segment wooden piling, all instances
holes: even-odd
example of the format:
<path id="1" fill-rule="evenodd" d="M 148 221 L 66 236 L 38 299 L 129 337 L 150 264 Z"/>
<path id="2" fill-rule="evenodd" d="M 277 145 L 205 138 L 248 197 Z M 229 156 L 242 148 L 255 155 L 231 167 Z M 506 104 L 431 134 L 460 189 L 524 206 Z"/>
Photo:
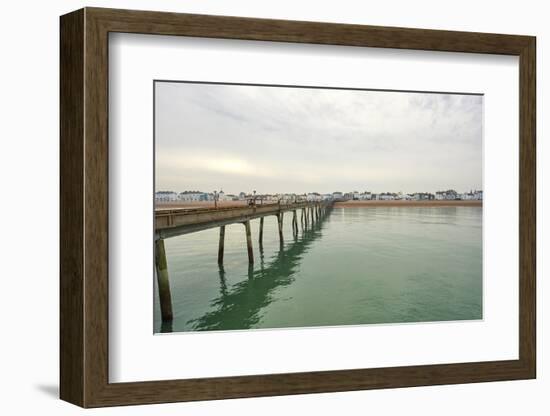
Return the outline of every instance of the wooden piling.
<path id="1" fill-rule="evenodd" d="M 283 212 L 280 212 L 277 216 L 278 222 L 278 227 L 279 237 L 281 244 L 283 241 Z"/>
<path id="2" fill-rule="evenodd" d="M 219 240 L 218 257 L 218 263 L 219 265 L 223 265 L 224 251 L 224 244 L 225 230 L 225 226 L 220 226 Z"/>
<path id="3" fill-rule="evenodd" d="M 248 220 L 244 222 L 246 234 L 247 244 L 247 248 L 248 254 L 249 264 L 253 264 L 254 262 L 253 251 L 251 233 L 250 225 L 250 221 Z"/>
<path id="4" fill-rule="evenodd" d="M 162 321 L 171 321 L 173 317 L 172 305 L 170 287 L 165 248 L 163 239 L 159 239 L 155 241 L 155 261 L 160 304 Z"/>
<path id="5" fill-rule="evenodd" d="M 264 217 L 262 217 L 260 218 L 259 233 L 259 245 L 262 246 L 263 244 L 263 233 L 264 221 Z"/>
<path id="6" fill-rule="evenodd" d="M 293 228 L 293 232 L 296 236 L 298 233 L 297 214 L 296 211 L 297 210 L 293 210 L 293 219 L 292 224 Z"/>

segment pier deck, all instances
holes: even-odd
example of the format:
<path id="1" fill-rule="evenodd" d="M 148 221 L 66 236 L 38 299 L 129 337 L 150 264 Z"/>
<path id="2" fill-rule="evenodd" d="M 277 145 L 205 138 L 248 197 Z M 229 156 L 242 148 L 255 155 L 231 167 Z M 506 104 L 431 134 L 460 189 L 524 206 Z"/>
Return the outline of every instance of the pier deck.
<path id="1" fill-rule="evenodd" d="M 163 209 L 155 211 L 155 239 L 162 239 L 195 232 L 236 223 L 244 223 L 247 221 L 272 215 L 277 216 L 282 213 L 301 209 L 325 207 L 330 203 L 326 202 L 296 202 L 298 203 L 280 204 L 275 203 L 252 206 L 217 208 L 175 209 Z"/>

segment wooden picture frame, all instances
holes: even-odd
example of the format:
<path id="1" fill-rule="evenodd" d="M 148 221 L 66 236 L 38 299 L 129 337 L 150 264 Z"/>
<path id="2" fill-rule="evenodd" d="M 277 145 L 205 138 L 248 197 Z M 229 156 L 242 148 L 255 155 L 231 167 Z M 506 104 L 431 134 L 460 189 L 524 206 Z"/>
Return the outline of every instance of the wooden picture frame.
<path id="1" fill-rule="evenodd" d="M 344 391 L 536 378 L 536 291 L 535 287 L 536 219 L 535 65 L 536 41 L 534 37 L 524 36 L 292 21 L 92 8 L 86 8 L 61 16 L 60 63 L 61 71 L 60 111 L 61 159 L 60 180 L 60 395 L 62 399 L 83 407 L 91 407 Z M 108 377 L 108 142 L 108 36 L 110 32 L 340 45 L 455 52 L 514 55 L 519 57 L 520 182 L 519 231 L 519 360 L 514 360 L 347 370 L 123 383 L 110 383 Z"/>

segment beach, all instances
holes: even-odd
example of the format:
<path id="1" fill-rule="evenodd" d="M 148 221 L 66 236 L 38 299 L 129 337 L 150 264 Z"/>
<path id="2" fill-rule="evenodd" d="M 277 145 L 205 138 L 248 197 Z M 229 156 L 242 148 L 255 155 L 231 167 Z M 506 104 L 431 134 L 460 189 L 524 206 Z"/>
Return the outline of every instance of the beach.
<path id="1" fill-rule="evenodd" d="M 364 200 L 362 201 L 358 200 L 352 200 L 348 201 L 336 202 L 334 205 L 335 208 L 351 207 L 482 207 L 482 200 L 427 200 L 423 201 L 407 200 Z"/>
<path id="2" fill-rule="evenodd" d="M 335 202 L 334 207 L 338 208 L 349 207 L 441 207 L 482 207 L 482 200 L 428 200 L 424 201 L 404 200 L 350 200 L 348 201 Z M 175 202 L 156 203 L 155 210 L 188 208 L 188 209 L 205 208 L 214 208 L 214 201 L 195 201 L 191 202 L 181 201 L 173 201 Z M 217 206 L 219 208 L 242 207 L 247 206 L 247 201 L 240 200 L 238 201 L 218 201 Z M 265 202 L 265 204 L 272 204 L 276 202 Z"/>

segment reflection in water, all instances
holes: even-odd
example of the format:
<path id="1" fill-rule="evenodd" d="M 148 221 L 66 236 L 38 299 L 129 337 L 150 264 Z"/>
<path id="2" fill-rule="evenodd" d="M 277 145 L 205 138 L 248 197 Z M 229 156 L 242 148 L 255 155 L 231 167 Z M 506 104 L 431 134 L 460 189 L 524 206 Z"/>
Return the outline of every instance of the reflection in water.
<path id="1" fill-rule="evenodd" d="M 285 247 L 281 245 L 278 253 L 270 263 L 265 265 L 263 249 L 260 247 L 260 269 L 255 271 L 251 264 L 248 269 L 248 279 L 238 283 L 228 292 L 224 279 L 225 273 L 220 266 L 220 296 L 211 303 L 213 310 L 196 319 L 187 322 L 196 330 L 218 330 L 247 329 L 252 327 L 260 321 L 260 311 L 272 301 L 270 294 L 277 288 L 289 285 L 293 282 L 303 256 L 314 241 L 320 238 L 323 223 L 319 221 L 313 226 L 304 231 L 299 237 L 294 236 L 294 242 Z"/>
<path id="2" fill-rule="evenodd" d="M 162 321 L 161 324 L 160 332 L 163 333 L 169 333 L 173 332 L 173 321 Z"/>

